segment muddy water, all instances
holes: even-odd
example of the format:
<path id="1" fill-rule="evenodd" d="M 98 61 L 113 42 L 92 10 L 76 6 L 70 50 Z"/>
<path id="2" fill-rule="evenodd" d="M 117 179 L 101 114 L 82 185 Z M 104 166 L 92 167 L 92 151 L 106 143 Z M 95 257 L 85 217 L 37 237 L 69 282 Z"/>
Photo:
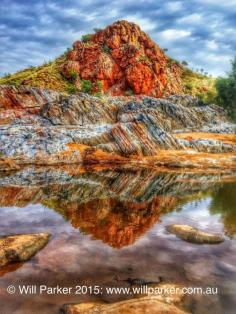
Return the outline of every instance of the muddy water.
<path id="1" fill-rule="evenodd" d="M 129 287 L 131 281 L 137 279 L 143 282 L 156 282 L 163 281 L 195 287 L 218 287 L 218 294 L 208 296 L 197 295 L 187 296 L 184 307 L 192 313 L 235 313 L 236 277 L 235 255 L 236 243 L 236 178 L 232 175 L 177 173 L 161 173 L 149 170 L 129 171 L 115 171 L 105 170 L 97 172 L 83 172 L 75 174 L 72 170 L 53 169 L 37 169 L 31 168 L 0 177 L 0 236 L 16 233 L 48 232 L 52 234 L 49 244 L 29 261 L 23 264 L 16 264 L 0 269 L 0 312 L 5 314 L 16 313 L 58 313 L 61 306 L 66 303 L 100 299 L 110 302 L 129 298 L 124 295 L 107 295 L 104 287 Z M 225 242 L 217 245 L 198 245 L 185 242 L 166 232 L 165 226 L 173 223 L 188 224 L 206 231 L 223 233 L 226 238 Z M 77 285 L 98 286 L 104 289 L 100 294 L 69 295 L 25 294 L 21 295 L 18 291 L 13 295 L 6 294 L 7 285 L 24 285 L 73 287 Z"/>

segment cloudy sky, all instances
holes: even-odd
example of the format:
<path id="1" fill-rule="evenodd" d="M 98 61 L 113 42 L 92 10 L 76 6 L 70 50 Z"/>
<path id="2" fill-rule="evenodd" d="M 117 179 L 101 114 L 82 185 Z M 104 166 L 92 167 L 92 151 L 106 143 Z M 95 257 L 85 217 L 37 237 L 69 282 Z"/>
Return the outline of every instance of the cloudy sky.
<path id="1" fill-rule="evenodd" d="M 66 48 L 71 46 L 72 42 L 80 38 L 82 34 L 90 33 L 94 28 L 102 28 L 119 19 L 124 19 L 137 23 L 163 48 L 168 48 L 168 54 L 181 61 L 186 60 L 194 69 L 203 68 L 213 75 L 224 75 L 230 68 L 230 61 L 236 53 L 236 0 L 130 0 L 83 0 L 0 0 L 0 75 L 14 72 L 30 65 L 37 65 L 54 58 L 64 52 Z"/>

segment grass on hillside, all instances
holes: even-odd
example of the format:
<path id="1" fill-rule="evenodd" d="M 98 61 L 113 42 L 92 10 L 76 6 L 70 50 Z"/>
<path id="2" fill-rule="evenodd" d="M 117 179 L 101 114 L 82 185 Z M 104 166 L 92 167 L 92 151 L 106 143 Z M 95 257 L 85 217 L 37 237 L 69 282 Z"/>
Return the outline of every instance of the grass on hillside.
<path id="1" fill-rule="evenodd" d="M 183 82 L 185 89 L 186 94 L 190 94 L 191 95 L 199 98 L 205 102 L 210 103 L 214 102 L 217 95 L 216 86 L 215 88 L 216 78 L 211 77 L 203 75 L 199 73 L 194 72 L 188 68 L 184 67 L 183 70 Z"/>
<path id="2" fill-rule="evenodd" d="M 33 66 L 21 71 L 19 71 L 13 74 L 4 76 L 0 78 L 0 85 L 13 85 L 17 86 L 24 85 L 35 87 L 39 87 L 64 92 L 69 90 L 72 84 L 61 75 L 59 69 L 62 64 L 66 61 L 66 56 L 64 55 L 52 61 L 37 67 L 33 67 Z"/>

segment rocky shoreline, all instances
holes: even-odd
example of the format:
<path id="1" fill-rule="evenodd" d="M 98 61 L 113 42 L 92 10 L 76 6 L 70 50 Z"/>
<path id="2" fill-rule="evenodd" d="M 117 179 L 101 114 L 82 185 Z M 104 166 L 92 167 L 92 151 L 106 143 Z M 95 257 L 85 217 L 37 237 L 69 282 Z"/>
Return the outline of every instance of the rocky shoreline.
<path id="1" fill-rule="evenodd" d="M 0 148 L 1 168 L 4 169 L 4 162 L 12 165 L 35 164 L 46 165 L 55 164 L 86 163 L 129 164 L 130 162 L 172 167 L 206 167 L 236 169 L 236 146 L 235 125 L 229 123 L 222 109 L 214 105 L 205 105 L 190 96 L 171 96 L 165 99 L 159 99 L 147 97 L 105 97 L 99 98 L 84 94 L 67 96 L 61 93 L 36 88 L 0 86 Z"/>

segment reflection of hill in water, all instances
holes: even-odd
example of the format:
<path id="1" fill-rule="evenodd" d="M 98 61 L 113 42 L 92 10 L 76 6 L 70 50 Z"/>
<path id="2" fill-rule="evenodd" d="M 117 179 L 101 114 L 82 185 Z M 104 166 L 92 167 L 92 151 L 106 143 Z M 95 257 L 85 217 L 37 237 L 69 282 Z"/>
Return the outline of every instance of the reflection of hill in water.
<path id="1" fill-rule="evenodd" d="M 0 206 L 17 206 L 21 207 L 31 204 L 40 203 L 62 214 L 66 220 L 70 220 L 73 227 L 78 228 L 85 233 L 92 234 L 94 238 L 100 239 L 111 246 L 119 248 L 131 244 L 155 224 L 162 213 L 174 209 L 180 201 L 201 197 L 202 193 L 225 179 L 224 175 L 215 174 L 201 175 L 186 173 L 159 173 L 152 170 L 126 171 L 116 171 L 106 170 L 93 172 L 76 173 L 72 170 L 40 169 L 31 169 L 24 170 L 7 177 L 0 178 Z"/>
<path id="2" fill-rule="evenodd" d="M 222 221 L 227 234 L 230 236 L 232 236 L 236 234 L 236 184 L 234 183 L 228 183 L 221 186 L 219 187 L 213 192 L 212 197 L 212 201 L 210 207 L 210 212 L 213 214 L 220 214 L 221 216 Z"/>
<path id="3" fill-rule="evenodd" d="M 79 204 L 79 203 L 60 204 L 64 208 L 64 212 L 74 228 L 80 228 L 81 231 L 87 234 L 92 234 L 94 238 L 99 239 L 111 246 L 118 248 L 132 244 L 138 238 L 154 225 L 158 220 L 162 212 L 166 208 L 172 208 L 176 203 L 176 199 L 173 197 L 158 196 L 150 202 L 137 203 L 125 201 L 120 201 L 116 199 L 98 199 L 90 201 L 86 203 Z M 61 212 L 62 208 L 55 207 L 55 209 Z"/>

